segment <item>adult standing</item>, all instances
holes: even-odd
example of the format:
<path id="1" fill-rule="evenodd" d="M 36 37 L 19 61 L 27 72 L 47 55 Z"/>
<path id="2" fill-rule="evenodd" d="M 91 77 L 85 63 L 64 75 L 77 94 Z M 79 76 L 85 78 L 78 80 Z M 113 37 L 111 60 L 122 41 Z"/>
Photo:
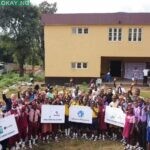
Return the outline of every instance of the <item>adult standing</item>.
<path id="1" fill-rule="evenodd" d="M 148 79 L 148 75 L 149 69 L 143 69 L 143 86 L 147 86 L 148 84 L 147 85 Z"/>

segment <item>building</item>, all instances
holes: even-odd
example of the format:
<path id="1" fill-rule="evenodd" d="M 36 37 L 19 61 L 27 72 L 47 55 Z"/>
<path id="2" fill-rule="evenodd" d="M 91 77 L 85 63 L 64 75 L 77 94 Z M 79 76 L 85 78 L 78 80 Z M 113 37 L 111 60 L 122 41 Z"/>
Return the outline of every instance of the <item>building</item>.
<path id="1" fill-rule="evenodd" d="M 150 13 L 121 13 L 103 13 L 69 14 L 44 14 L 42 17 L 42 22 L 44 26 L 45 56 L 45 75 L 46 81 L 50 80 L 56 82 L 67 82 L 72 77 L 79 81 L 80 80 L 85 81 L 94 78 L 102 77 L 105 74 L 110 71 L 111 75 L 114 77 L 118 77 L 130 79 L 133 77 L 134 71 L 138 72 L 138 78 L 141 79 L 143 78 L 143 69 L 150 66 Z"/>

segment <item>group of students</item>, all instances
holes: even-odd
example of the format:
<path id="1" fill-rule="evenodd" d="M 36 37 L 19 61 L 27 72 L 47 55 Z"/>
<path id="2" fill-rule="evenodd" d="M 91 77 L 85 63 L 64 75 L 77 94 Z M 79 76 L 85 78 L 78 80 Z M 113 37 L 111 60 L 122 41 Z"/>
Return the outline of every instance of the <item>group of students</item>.
<path id="1" fill-rule="evenodd" d="M 18 127 L 19 133 L 7 139 L 0 142 L 2 149 L 4 150 L 8 148 L 12 150 L 26 149 L 27 147 L 31 149 L 33 145 L 37 145 L 39 141 L 45 142 L 49 143 L 50 138 L 58 143 L 62 136 L 71 139 L 80 139 L 91 140 L 95 141 L 100 140 L 105 141 L 105 139 L 117 140 L 121 140 L 126 150 L 150 150 L 150 106 L 148 100 L 140 97 L 140 89 L 131 84 L 131 87 L 126 91 L 122 84 L 116 85 L 114 80 L 114 87 L 107 87 L 96 85 L 94 80 L 91 80 L 88 91 L 80 91 L 79 86 L 73 85 L 69 88 L 64 87 L 62 88 L 57 88 L 49 86 L 42 90 L 37 84 L 32 89 L 31 87 L 24 91 L 18 90 L 18 96 L 15 94 L 11 94 L 10 98 L 7 98 L 7 94 L 8 90 L 4 90 L 2 96 L 5 103 L 1 102 L 0 105 L 0 118 L 13 114 L 15 115 L 16 122 Z M 41 114 L 41 106 L 44 105 L 65 105 L 65 124 L 58 124 L 42 123 L 40 122 Z M 92 109 L 92 124 L 88 124 L 71 122 L 68 120 L 69 112 L 69 107 L 73 105 L 88 106 Z M 118 127 L 108 124 L 104 122 L 105 114 L 105 110 L 108 105 L 111 107 L 117 107 L 121 109 L 126 115 L 125 124 L 124 128 Z"/>

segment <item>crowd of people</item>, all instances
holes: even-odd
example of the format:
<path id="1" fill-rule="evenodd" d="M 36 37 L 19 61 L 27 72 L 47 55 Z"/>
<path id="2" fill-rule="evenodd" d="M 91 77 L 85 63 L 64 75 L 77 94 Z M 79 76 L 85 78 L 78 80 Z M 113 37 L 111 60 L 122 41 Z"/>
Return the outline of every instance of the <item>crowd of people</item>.
<path id="1" fill-rule="evenodd" d="M 2 95 L 3 101 L 6 103 L 0 102 L 0 118 L 13 114 L 15 115 L 15 117 L 19 132 L 18 134 L 11 137 L 0 142 L 2 150 L 8 148 L 12 150 L 16 150 L 30 148 L 31 150 L 33 145 L 37 145 L 39 141 L 50 143 L 50 139 L 54 141 L 59 142 L 63 136 L 64 137 L 70 139 L 78 139 L 91 140 L 95 141 L 100 140 L 104 141 L 106 140 L 119 140 L 124 145 L 124 149 L 129 150 L 150 150 L 150 108 L 149 99 L 145 99 L 140 96 L 140 89 L 133 84 L 128 88 L 130 89 L 125 89 L 122 84 L 116 85 L 115 79 L 113 87 L 109 87 L 97 85 L 92 79 L 88 86 L 88 90 L 86 91 L 80 90 L 79 86 L 72 84 L 71 87 L 58 87 L 58 88 L 47 85 L 44 89 L 37 85 L 30 87 L 26 90 L 22 90 L 18 88 L 18 94 L 11 94 L 10 98 L 7 97 L 8 89 L 4 90 Z M 41 113 L 41 107 L 43 104 L 48 105 L 65 105 L 65 124 L 40 123 Z M 68 120 L 69 112 L 69 107 L 73 105 L 88 106 L 92 109 L 92 124 L 87 124 L 71 122 Z M 124 128 L 119 127 L 109 124 L 105 123 L 104 119 L 105 117 L 105 110 L 106 106 L 115 107 L 120 108 L 126 115 Z"/>

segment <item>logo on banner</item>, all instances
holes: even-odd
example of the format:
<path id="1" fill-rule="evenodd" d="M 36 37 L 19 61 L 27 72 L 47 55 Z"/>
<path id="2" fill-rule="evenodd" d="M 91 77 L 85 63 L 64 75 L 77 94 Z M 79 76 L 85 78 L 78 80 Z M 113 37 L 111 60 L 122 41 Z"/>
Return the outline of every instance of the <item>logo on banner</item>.
<path id="1" fill-rule="evenodd" d="M 60 117 L 59 116 L 61 115 L 57 112 L 59 111 L 55 111 L 54 116 Z"/>
<path id="2" fill-rule="evenodd" d="M 79 112 L 78 110 L 78 114 L 77 112 L 79 118 L 82 118 L 84 115 L 84 113 L 81 109 Z"/>

